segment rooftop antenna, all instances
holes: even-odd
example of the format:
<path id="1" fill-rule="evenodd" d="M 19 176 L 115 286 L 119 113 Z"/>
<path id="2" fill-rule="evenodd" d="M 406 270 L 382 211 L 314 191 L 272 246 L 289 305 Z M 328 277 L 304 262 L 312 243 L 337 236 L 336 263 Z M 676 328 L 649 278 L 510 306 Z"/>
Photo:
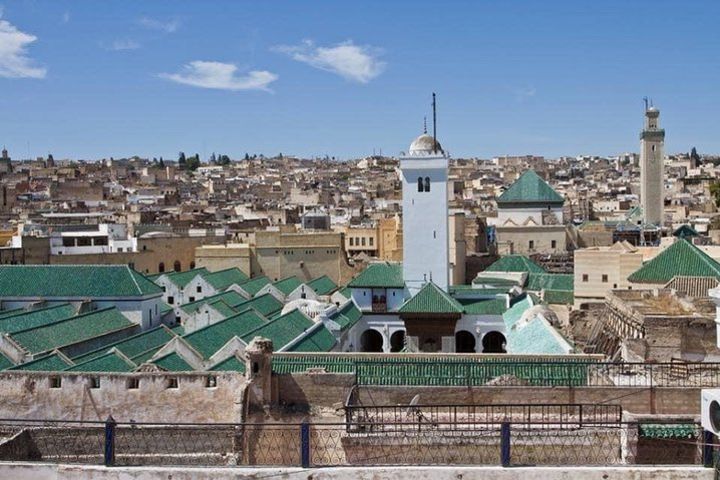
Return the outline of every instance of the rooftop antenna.
<path id="1" fill-rule="evenodd" d="M 648 98 L 646 95 L 644 98 L 643 96 L 643 100 L 645 105 L 645 110 L 647 111 L 649 106 L 648 103 Z"/>
<path id="2" fill-rule="evenodd" d="M 423 134 L 427 134 L 427 118 L 425 115 L 424 120 Z"/>
<path id="3" fill-rule="evenodd" d="M 433 91 L 432 95 L 433 125 L 433 153 L 437 153 L 437 147 L 436 124 L 436 95 Z"/>

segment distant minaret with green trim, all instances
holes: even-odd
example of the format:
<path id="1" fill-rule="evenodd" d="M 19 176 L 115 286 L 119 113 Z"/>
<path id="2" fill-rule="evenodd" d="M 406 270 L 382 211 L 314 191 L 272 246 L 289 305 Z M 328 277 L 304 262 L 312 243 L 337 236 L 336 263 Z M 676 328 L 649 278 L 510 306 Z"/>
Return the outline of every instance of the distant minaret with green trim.
<path id="1" fill-rule="evenodd" d="M 645 119 L 645 125 L 640 135 L 641 143 L 640 166 L 641 179 L 640 202 L 643 212 L 643 221 L 647 224 L 663 226 L 664 177 L 663 152 L 665 133 L 664 129 L 659 128 L 659 110 L 652 106 L 648 107 L 646 100 Z"/>

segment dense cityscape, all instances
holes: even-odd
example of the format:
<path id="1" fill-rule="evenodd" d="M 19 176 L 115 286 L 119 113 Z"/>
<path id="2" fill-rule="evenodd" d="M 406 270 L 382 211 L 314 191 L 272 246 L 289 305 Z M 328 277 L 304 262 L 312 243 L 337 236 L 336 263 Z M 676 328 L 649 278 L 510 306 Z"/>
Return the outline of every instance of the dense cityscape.
<path id="1" fill-rule="evenodd" d="M 403 133 L 403 151 L 350 157 L 248 152 L 178 152 L 176 156 L 95 157 L 20 153 L 3 146 L 0 163 L 0 478 L 377 478 L 521 478 L 717 478 L 720 425 L 720 153 L 690 145 L 668 152 L 674 132 L 662 98 L 641 98 L 626 108 L 637 127 L 624 133 L 632 151 L 551 157 L 541 153 L 455 156 L 444 139 L 443 106 L 454 93 L 440 90 L 417 99 L 427 104 L 424 123 L 411 119 L 392 128 Z M 186 86 L 225 90 L 267 90 L 274 73 L 253 71 L 248 76 L 260 85 L 240 86 L 234 72 L 206 62 L 191 62 L 195 75 L 162 74 L 157 77 Z M 9 38 L 21 33 L 0 11 L 0 78 L 42 78 L 38 70 L 29 70 L 25 36 L 17 49 Z M 346 79 L 352 73 L 307 59 L 315 45 L 305 40 L 301 47 L 273 46 L 277 53 Z M 140 17 L 138 26 L 170 36 L 181 25 Z M 202 85 L 198 75 L 217 68 L 230 86 Z M 364 84 L 381 74 L 385 65 L 376 64 L 354 81 Z M 345 41 L 331 55 L 317 47 L 324 61 L 355 45 Z M 124 39 L 117 51 L 140 49 Z"/>

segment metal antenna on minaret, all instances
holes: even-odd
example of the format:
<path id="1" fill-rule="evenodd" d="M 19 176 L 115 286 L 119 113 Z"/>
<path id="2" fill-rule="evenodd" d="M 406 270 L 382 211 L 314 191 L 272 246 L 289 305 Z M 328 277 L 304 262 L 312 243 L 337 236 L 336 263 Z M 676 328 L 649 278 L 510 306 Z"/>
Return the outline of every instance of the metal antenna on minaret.
<path id="1" fill-rule="evenodd" d="M 433 125 L 433 153 L 437 153 L 437 147 L 436 124 L 436 95 L 433 91 L 432 95 Z"/>
<path id="2" fill-rule="evenodd" d="M 427 134 L 427 118 L 425 115 L 424 120 L 423 134 Z"/>
<path id="3" fill-rule="evenodd" d="M 648 103 L 648 98 L 646 95 L 644 98 L 643 96 L 643 100 L 645 105 L 645 110 L 647 111 L 649 106 Z"/>

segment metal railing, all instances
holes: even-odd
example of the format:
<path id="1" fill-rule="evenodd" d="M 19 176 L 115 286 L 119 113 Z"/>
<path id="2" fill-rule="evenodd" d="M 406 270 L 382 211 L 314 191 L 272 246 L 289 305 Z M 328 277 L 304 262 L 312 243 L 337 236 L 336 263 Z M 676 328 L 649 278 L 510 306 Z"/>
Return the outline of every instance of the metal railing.
<path id="1" fill-rule="evenodd" d="M 345 407 L 347 432 L 404 432 L 413 429 L 432 429 L 436 431 L 459 431 L 497 429 L 504 423 L 511 423 L 514 428 L 533 429 L 574 429 L 593 426 L 619 426 L 622 421 L 622 409 L 621 405 L 597 404 L 491 404 L 463 405 L 453 404 L 447 405 L 437 404 L 425 405 L 421 404 L 409 405 L 364 405 L 352 404 Z"/>
<path id="2" fill-rule="evenodd" d="M 548 465 L 567 466 L 652 464 L 711 465 L 713 441 L 697 425 L 683 438 L 642 438 L 639 423 L 626 423 L 615 425 L 585 425 L 581 428 L 559 428 L 555 421 L 516 424 L 507 422 L 485 428 L 449 429 L 441 423 L 409 422 L 406 429 L 386 427 L 383 431 L 349 431 L 346 424 L 194 424 L 118 423 L 109 418 L 107 422 L 60 422 L 0 420 L 0 461 L 93 464 L 111 466 L 187 465 L 208 466 L 301 466 L 305 467 L 371 465 Z"/>
<path id="3" fill-rule="evenodd" d="M 646 387 L 711 388 L 720 386 L 720 363 L 705 363 L 701 362 L 639 363 L 582 362 L 578 361 L 552 362 L 485 361 L 474 359 L 458 361 L 446 360 L 441 362 L 423 361 L 355 361 L 356 384 L 364 386 L 560 386 Z"/>

